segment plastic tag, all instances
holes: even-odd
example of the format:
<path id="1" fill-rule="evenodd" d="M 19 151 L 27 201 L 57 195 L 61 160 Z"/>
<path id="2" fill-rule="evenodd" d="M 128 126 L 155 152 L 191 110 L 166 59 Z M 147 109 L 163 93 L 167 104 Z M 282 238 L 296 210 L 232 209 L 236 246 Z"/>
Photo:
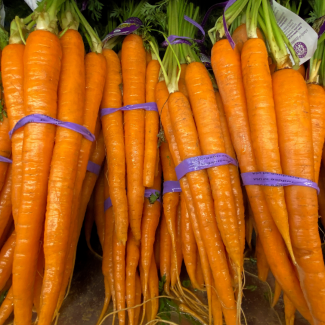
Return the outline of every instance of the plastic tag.
<path id="1" fill-rule="evenodd" d="M 99 175 L 101 168 L 101 166 L 91 161 L 88 161 L 87 170 L 88 171 L 97 175 Z"/>
<path id="2" fill-rule="evenodd" d="M 187 173 L 191 172 L 205 169 L 225 165 L 232 164 L 238 166 L 237 161 L 228 155 L 223 153 L 217 153 L 219 154 L 204 155 L 187 159 L 181 162 L 175 169 L 178 180 L 185 176 Z"/>
<path id="3" fill-rule="evenodd" d="M 281 174 L 266 172 L 250 172 L 246 173 L 242 173 L 241 175 L 243 182 L 244 186 L 250 185 L 269 186 L 303 186 L 310 187 L 316 189 L 319 194 L 320 190 L 318 186 L 315 182 L 310 180 L 303 178 Z"/>
<path id="4" fill-rule="evenodd" d="M 166 195 L 164 194 L 169 193 L 182 192 L 179 181 L 165 181 L 163 184 L 163 195 Z"/>
<path id="5" fill-rule="evenodd" d="M 102 41 L 104 43 L 108 41 L 110 39 L 114 37 L 121 36 L 129 35 L 130 34 L 137 30 L 141 25 L 143 25 L 142 21 L 138 18 L 136 17 L 131 17 L 125 21 L 116 28 L 105 37 Z"/>
<path id="6" fill-rule="evenodd" d="M 152 194 L 153 195 L 159 195 L 159 196 L 156 201 L 161 202 L 161 197 L 160 199 L 161 194 L 160 191 L 154 189 L 150 189 L 146 188 L 145 191 L 144 197 L 146 198 L 150 198 Z"/>
<path id="7" fill-rule="evenodd" d="M 112 208 L 112 204 L 110 196 L 109 198 L 107 198 L 104 202 L 104 209 L 105 213 L 111 206 Z"/>
<path id="8" fill-rule="evenodd" d="M 48 116 L 41 114 L 32 114 L 27 116 L 26 116 L 19 120 L 14 127 L 9 133 L 10 138 L 11 138 L 13 133 L 18 129 L 24 126 L 29 123 L 35 123 L 50 124 L 66 128 L 74 131 L 79 133 L 88 140 L 92 142 L 95 140 L 95 136 L 85 127 L 81 125 L 75 123 L 69 122 L 64 122 Z"/>
<path id="9" fill-rule="evenodd" d="M 317 46 L 318 36 L 311 26 L 300 17 L 288 9 L 284 7 L 278 3 L 276 1 L 272 0 L 271 3 L 274 14 L 277 22 L 279 26 L 286 36 L 292 45 L 296 53 L 300 59 L 300 64 L 302 64 L 310 59 L 313 55 L 316 50 Z"/>
<path id="10" fill-rule="evenodd" d="M 8 163 L 12 164 L 12 160 L 8 158 L 1 156 L 0 157 L 0 162 Z"/>
<path id="11" fill-rule="evenodd" d="M 149 103 L 130 105 L 128 105 L 123 107 L 117 108 L 104 108 L 100 110 L 100 117 L 102 118 L 103 116 L 108 115 L 114 113 L 118 111 L 128 111 L 140 109 L 143 109 L 147 111 L 154 111 L 158 112 L 157 104 L 154 102 L 149 102 Z"/>

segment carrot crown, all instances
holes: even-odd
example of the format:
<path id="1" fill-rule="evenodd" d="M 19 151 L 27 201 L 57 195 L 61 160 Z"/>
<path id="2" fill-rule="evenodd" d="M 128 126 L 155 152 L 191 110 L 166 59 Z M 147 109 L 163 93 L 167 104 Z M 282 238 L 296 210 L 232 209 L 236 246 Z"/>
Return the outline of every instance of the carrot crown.
<path id="1" fill-rule="evenodd" d="M 63 3 L 60 13 L 59 17 L 60 25 L 64 33 L 64 30 L 71 29 L 78 30 L 79 24 L 79 18 L 73 7 L 70 2 L 71 1 L 67 1 L 64 5 Z"/>
<path id="2" fill-rule="evenodd" d="M 257 30 L 257 23 L 258 11 L 262 0 L 258 0 L 254 1 L 250 0 L 247 6 L 246 13 L 246 21 L 247 37 L 250 38 L 258 38 L 257 35 L 256 28 Z"/>

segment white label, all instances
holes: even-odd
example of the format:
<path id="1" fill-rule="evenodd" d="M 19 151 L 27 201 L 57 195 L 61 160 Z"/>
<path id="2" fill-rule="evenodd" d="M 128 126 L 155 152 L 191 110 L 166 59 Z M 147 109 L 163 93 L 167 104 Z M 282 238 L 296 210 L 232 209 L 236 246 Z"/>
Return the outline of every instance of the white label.
<path id="1" fill-rule="evenodd" d="M 25 1 L 27 4 L 31 9 L 33 11 L 37 8 L 39 0 L 25 0 Z"/>
<path id="2" fill-rule="evenodd" d="M 300 59 L 300 64 L 302 64 L 310 59 L 316 51 L 318 38 L 317 34 L 310 25 L 297 15 L 273 0 L 272 3 L 272 8 L 275 15 L 276 20 L 279 26 L 286 36 L 292 45 L 295 51 Z M 291 59 L 293 61 L 292 56 Z"/>

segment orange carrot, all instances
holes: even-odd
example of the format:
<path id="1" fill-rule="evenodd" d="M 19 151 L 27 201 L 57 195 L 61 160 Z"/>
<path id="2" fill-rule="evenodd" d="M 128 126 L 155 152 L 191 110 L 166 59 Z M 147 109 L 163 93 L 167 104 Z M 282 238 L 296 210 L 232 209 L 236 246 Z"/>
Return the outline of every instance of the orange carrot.
<path id="1" fill-rule="evenodd" d="M 2 156 L 6 158 L 10 158 L 11 154 L 11 142 L 9 136 L 10 127 L 9 120 L 7 117 L 3 117 L 3 119 L 0 123 L 0 156 Z M 5 184 L 5 180 L 8 168 L 10 164 L 5 162 L 0 162 L 0 192 Z"/>
<path id="2" fill-rule="evenodd" d="M 262 172 L 268 172 L 282 174 L 279 148 L 278 141 L 278 133 L 274 105 L 272 86 L 272 79 L 269 71 L 267 50 L 264 41 L 256 38 L 252 38 L 245 43 L 242 50 L 241 59 L 243 80 L 247 101 L 247 106 L 253 151 L 256 159 L 257 171 Z M 270 212 L 285 242 L 292 259 L 295 264 L 295 258 L 293 254 L 289 231 L 288 213 L 285 200 L 284 188 L 281 186 L 261 186 Z"/>
<path id="3" fill-rule="evenodd" d="M 40 307 L 41 293 L 44 275 L 45 261 L 44 255 L 44 251 L 42 246 L 43 242 L 41 241 L 40 245 L 41 244 L 37 265 L 37 270 L 34 287 L 34 294 L 33 303 L 36 311 L 39 316 L 40 311 Z"/>
<path id="4" fill-rule="evenodd" d="M 126 248 L 127 253 L 126 260 L 126 302 L 128 308 L 134 307 L 136 304 L 136 283 L 135 285 L 136 279 L 136 271 L 139 263 L 140 251 L 139 247 L 140 243 L 135 239 L 130 228 Z M 135 309 L 128 309 L 128 314 L 129 324 L 134 325 Z"/>
<path id="5" fill-rule="evenodd" d="M 257 171 L 257 168 L 253 152 L 246 106 L 246 100 L 242 78 L 240 58 L 239 54 L 237 50 L 233 50 L 227 40 L 221 40 L 214 45 L 212 51 L 212 65 L 222 99 L 232 140 L 240 166 L 241 172 L 252 172 Z M 263 196 L 262 189 L 258 186 L 246 186 L 247 193 L 249 198 L 258 232 L 260 234 L 262 245 L 272 272 L 281 285 L 283 289 L 294 303 L 297 308 L 306 319 L 312 320 L 298 280 L 294 273 L 293 267 L 287 256 L 285 246 L 280 234 L 266 206 L 266 202 Z"/>
<path id="6" fill-rule="evenodd" d="M 176 243 L 176 254 L 172 254 L 171 259 L 171 287 L 175 287 L 177 280 L 178 279 L 181 272 L 182 262 L 183 258 L 182 249 L 181 220 L 181 203 L 180 201 L 177 211 L 177 217 L 175 221 L 175 225 L 173 228 L 175 229 Z"/>
<path id="7" fill-rule="evenodd" d="M 7 224 L 12 214 L 12 166 L 9 166 L 3 188 L 0 194 L 0 239 L 3 234 Z"/>
<path id="8" fill-rule="evenodd" d="M 146 52 L 146 63 L 147 67 L 152 60 L 152 56 L 151 52 L 147 51 Z"/>
<path id="9" fill-rule="evenodd" d="M 94 191 L 94 211 L 95 217 L 94 217 L 96 225 L 97 231 L 97 232 L 102 249 L 104 244 L 105 230 L 105 215 L 104 206 L 105 196 L 104 191 L 105 177 L 104 170 L 103 168 L 97 180 L 97 182 Z"/>
<path id="10" fill-rule="evenodd" d="M 12 286 L 11 286 L 7 294 L 5 299 L 2 303 L 0 309 L 0 325 L 4 324 L 5 322 L 9 317 L 13 311 L 14 307 L 13 302 L 13 291 Z"/>
<path id="11" fill-rule="evenodd" d="M 144 131 L 145 115 L 144 110 L 133 110 L 124 112 L 125 141 L 127 174 L 127 193 L 129 209 L 129 219 L 131 228 L 136 239 L 140 241 L 141 235 L 141 221 L 144 198 L 143 173 L 144 151 Z M 141 104 L 145 102 L 146 53 L 144 49 L 142 38 L 134 34 L 130 34 L 124 40 L 122 46 L 122 66 L 123 86 L 123 101 L 124 105 Z"/>
<path id="12" fill-rule="evenodd" d="M 52 321 L 59 295 L 63 278 L 66 253 L 68 246 L 69 229 L 71 221 L 72 205 L 79 153 L 82 136 L 77 132 L 62 127 L 58 127 L 56 134 L 48 186 L 47 206 L 45 220 L 44 241 L 45 269 L 41 299 L 41 310 L 38 321 L 40 325 L 48 324 Z M 58 91 L 58 118 L 60 121 L 71 122 L 81 125 L 83 121 L 83 115 L 85 87 L 84 46 L 82 38 L 78 31 L 69 29 L 60 39 L 63 54 L 61 66 L 61 70 Z"/>
<path id="13" fill-rule="evenodd" d="M 273 298 L 272 305 L 273 308 L 277 303 L 281 294 L 282 290 L 281 286 L 280 285 L 276 279 L 275 282 L 275 286 Z"/>
<path id="14" fill-rule="evenodd" d="M 222 314 L 222 310 L 220 302 L 216 293 L 215 289 L 213 287 L 212 292 L 212 309 L 213 319 L 214 325 L 222 325 L 223 323 Z"/>
<path id="15" fill-rule="evenodd" d="M 160 250 L 160 276 L 165 279 L 164 287 L 164 291 L 168 294 L 169 294 L 169 290 L 171 277 L 171 261 L 172 247 L 171 238 L 168 231 L 166 220 L 164 213 L 163 212 L 162 217 L 160 231 L 160 245 L 163 249 Z"/>
<path id="16" fill-rule="evenodd" d="M 311 117 L 308 96 L 308 90 L 305 81 L 298 72 L 292 69 L 284 69 L 276 72 L 273 77 L 273 84 L 276 114 L 279 131 L 279 143 L 283 172 L 287 175 L 295 176 L 315 180 L 314 156 Z M 298 265 L 298 272 L 302 288 L 315 322 L 325 322 L 325 313 L 321 306 L 325 305 L 325 270 L 318 229 L 317 192 L 312 188 L 300 186 L 290 186 L 285 188 L 286 198 L 289 215 L 290 233 L 294 252 Z M 286 291 L 281 283 L 283 289 L 293 303 L 293 299 Z M 284 84 L 282 80 L 291 80 Z"/>
<path id="17" fill-rule="evenodd" d="M 136 275 L 135 287 L 136 285 L 135 305 L 137 305 L 141 304 L 141 284 L 139 275 L 137 271 L 136 272 L 135 277 Z M 134 324 L 137 325 L 139 324 L 139 319 L 141 308 L 142 307 L 139 307 L 135 308 Z"/>
<path id="18" fill-rule="evenodd" d="M 125 244 L 128 233 L 128 212 L 127 199 L 125 187 L 126 169 L 125 165 L 126 160 L 124 143 L 123 120 L 123 114 L 121 110 L 116 112 L 103 116 L 101 120 L 104 134 L 107 157 L 108 174 L 111 191 L 111 197 L 114 213 L 116 219 L 115 224 L 118 239 Z M 103 54 L 106 59 L 107 68 L 106 81 L 102 100 L 101 104 L 101 108 L 120 108 L 122 105 L 122 95 L 120 87 L 122 83 L 121 66 L 119 58 L 113 50 L 104 49 Z"/>
<path id="19" fill-rule="evenodd" d="M 187 90 L 185 78 L 186 74 L 187 64 L 181 64 L 181 72 L 178 83 L 179 91 L 188 98 L 189 98 L 188 90 Z"/>
<path id="20" fill-rule="evenodd" d="M 2 290 L 12 273 L 12 269 L 14 253 L 15 248 L 16 244 L 16 232 L 14 231 L 8 239 L 2 248 L 0 252 L 0 290 Z"/>
<path id="21" fill-rule="evenodd" d="M 39 242 L 43 228 L 46 206 L 46 199 L 52 154 L 56 129 L 54 125 L 49 124 L 29 123 L 24 128 L 22 188 L 19 205 L 18 221 L 15 226 L 17 235 L 13 267 L 13 288 L 15 321 L 17 325 L 31 323 L 33 299 L 33 288 L 37 265 Z M 57 118 L 57 95 L 62 57 L 62 51 L 59 39 L 56 35 L 44 30 L 35 30 L 30 34 L 26 43 L 24 58 L 24 109 L 26 115 L 38 113 Z"/>
<path id="22" fill-rule="evenodd" d="M 160 269 L 160 234 L 161 222 L 160 222 L 156 231 L 155 237 L 154 248 L 155 264 L 156 262 L 157 269 Z"/>
<path id="23" fill-rule="evenodd" d="M 268 276 L 269 270 L 269 266 L 267 262 L 265 254 L 261 243 L 260 236 L 257 235 L 256 242 L 256 254 L 257 262 L 258 276 L 260 280 L 265 282 Z"/>
<path id="24" fill-rule="evenodd" d="M 93 252 L 96 256 L 97 254 L 93 249 L 90 242 L 92 230 L 94 222 L 94 195 L 92 195 L 89 201 L 85 216 L 84 225 L 84 230 L 86 242 L 89 249 L 92 253 Z"/>
<path id="25" fill-rule="evenodd" d="M 144 161 L 143 184 L 146 187 L 152 187 L 154 183 L 155 172 L 157 153 L 158 130 L 159 124 L 159 117 L 157 112 L 153 111 L 145 111 L 145 144 Z M 147 66 L 146 75 L 146 103 L 155 102 L 155 87 L 158 82 L 158 78 L 160 69 L 160 65 L 158 60 L 151 60 Z"/>
<path id="26" fill-rule="evenodd" d="M 125 295 L 126 291 L 125 272 L 125 247 L 122 243 L 118 241 L 115 230 L 113 236 L 113 263 L 114 281 L 116 300 L 116 306 L 117 310 L 125 309 Z M 125 311 L 118 311 L 118 317 L 120 325 L 125 325 Z"/>
<path id="27" fill-rule="evenodd" d="M 296 308 L 294 306 L 290 300 L 285 293 L 283 296 L 285 315 L 285 319 L 286 325 L 294 325 L 295 315 Z"/>
<path id="28" fill-rule="evenodd" d="M 248 201 L 248 209 L 247 214 L 245 220 L 245 235 L 247 243 L 250 249 L 252 248 L 251 243 L 254 226 L 254 218 L 252 209 L 250 204 Z"/>
<path id="29" fill-rule="evenodd" d="M 240 54 L 242 51 L 242 49 L 244 45 L 247 41 L 248 40 L 247 33 L 247 28 L 246 24 L 241 24 L 240 26 L 236 28 L 232 35 L 232 37 L 234 41 L 239 52 Z M 258 38 L 262 40 L 264 40 L 264 38 L 263 34 L 258 27 L 256 30 Z"/>
<path id="30" fill-rule="evenodd" d="M 202 266 L 201 262 L 200 257 L 197 258 L 196 267 L 196 273 L 195 275 L 197 279 L 197 281 L 199 288 L 200 289 L 204 288 L 205 283 L 204 278 L 203 269 L 202 271 Z M 212 295 L 212 300 L 213 298 L 213 294 Z M 212 291 L 213 292 L 213 288 Z"/>
<path id="31" fill-rule="evenodd" d="M 154 255 L 152 255 L 151 264 L 150 262 L 149 280 L 148 284 L 149 292 L 149 299 L 153 299 L 147 304 L 151 306 L 148 308 L 148 312 L 150 309 L 150 314 L 148 313 L 147 321 L 149 321 L 155 319 L 157 315 L 159 307 L 159 301 L 156 297 L 160 296 L 159 295 L 159 282 L 158 278 L 157 267 L 155 262 Z"/>
<path id="32" fill-rule="evenodd" d="M 320 218 L 324 228 L 325 226 L 325 170 L 323 165 L 321 165 L 320 170 L 319 176 L 318 185 L 320 189 L 320 192 L 318 196 L 318 200 L 319 212 Z"/>
<path id="33" fill-rule="evenodd" d="M 5 100 L 7 109 L 10 126 L 11 130 L 19 120 L 24 117 L 23 85 L 24 71 L 24 60 L 23 62 L 25 47 L 23 44 L 8 44 L 2 52 L 1 62 L 2 70 L 1 69 Z M 24 130 L 22 127 L 16 131 L 12 136 L 12 158 L 13 162 L 12 164 L 13 182 L 12 191 L 13 213 L 14 219 L 17 219 L 18 215 L 18 210 L 20 199 L 20 195 L 22 183 L 22 153 Z"/>

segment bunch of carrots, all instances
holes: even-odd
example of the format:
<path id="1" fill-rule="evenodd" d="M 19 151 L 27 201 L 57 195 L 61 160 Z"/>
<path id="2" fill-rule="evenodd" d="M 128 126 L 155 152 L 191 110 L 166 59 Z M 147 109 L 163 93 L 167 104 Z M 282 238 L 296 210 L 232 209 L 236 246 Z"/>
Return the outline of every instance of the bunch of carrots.
<path id="1" fill-rule="evenodd" d="M 307 73 L 287 37 L 277 24 L 270 2 L 266 0 L 239 0 L 231 2 L 208 33 L 212 42 L 210 70 L 201 60 L 205 33 L 199 8 L 186 0 L 163 0 L 153 5 L 144 0 L 121 4 L 120 24 L 109 22 L 109 35 L 102 40 L 87 21 L 74 0 L 42 0 L 31 15 L 25 18 L 16 17 L 10 24 L 10 32 L 0 29 L 2 93 L 0 101 L 0 293 L 6 293 L 0 308 L 0 325 L 5 323 L 13 312 L 15 325 L 41 325 L 60 324 L 59 312 L 71 285 L 78 241 L 83 226 L 88 247 L 101 261 L 106 296 L 96 325 L 106 324 L 108 318 L 117 319 L 120 325 L 173 323 L 164 313 L 162 303 L 167 301 L 178 312 L 203 324 L 241 325 L 245 255 L 251 248 L 253 228 L 256 234 L 255 252 L 259 280 L 266 281 L 270 269 L 276 280 L 272 306 L 276 305 L 282 290 L 286 325 L 294 324 L 296 309 L 311 325 L 325 324 L 325 269 L 319 232 L 318 217 L 325 227 L 325 155 L 323 151 L 325 136 L 325 2 L 315 0 L 313 28 L 320 36 Z M 261 172 L 299 177 L 319 185 L 320 191 L 308 186 L 278 186 L 243 184 L 242 174 Z M 89 240 L 95 223 L 102 254 L 93 249 Z M 182 264 L 190 281 L 190 290 L 181 279 Z M 288 8 L 299 15 L 300 5 L 285 3 Z M 205 302 L 196 296 L 196 290 L 205 293 Z M 164 42 L 158 46 L 156 29 Z M 183 172 L 185 163 L 196 166 Z M 113 311 L 107 312 L 112 301 Z M 205 165 L 210 158 L 214 163 Z"/>

